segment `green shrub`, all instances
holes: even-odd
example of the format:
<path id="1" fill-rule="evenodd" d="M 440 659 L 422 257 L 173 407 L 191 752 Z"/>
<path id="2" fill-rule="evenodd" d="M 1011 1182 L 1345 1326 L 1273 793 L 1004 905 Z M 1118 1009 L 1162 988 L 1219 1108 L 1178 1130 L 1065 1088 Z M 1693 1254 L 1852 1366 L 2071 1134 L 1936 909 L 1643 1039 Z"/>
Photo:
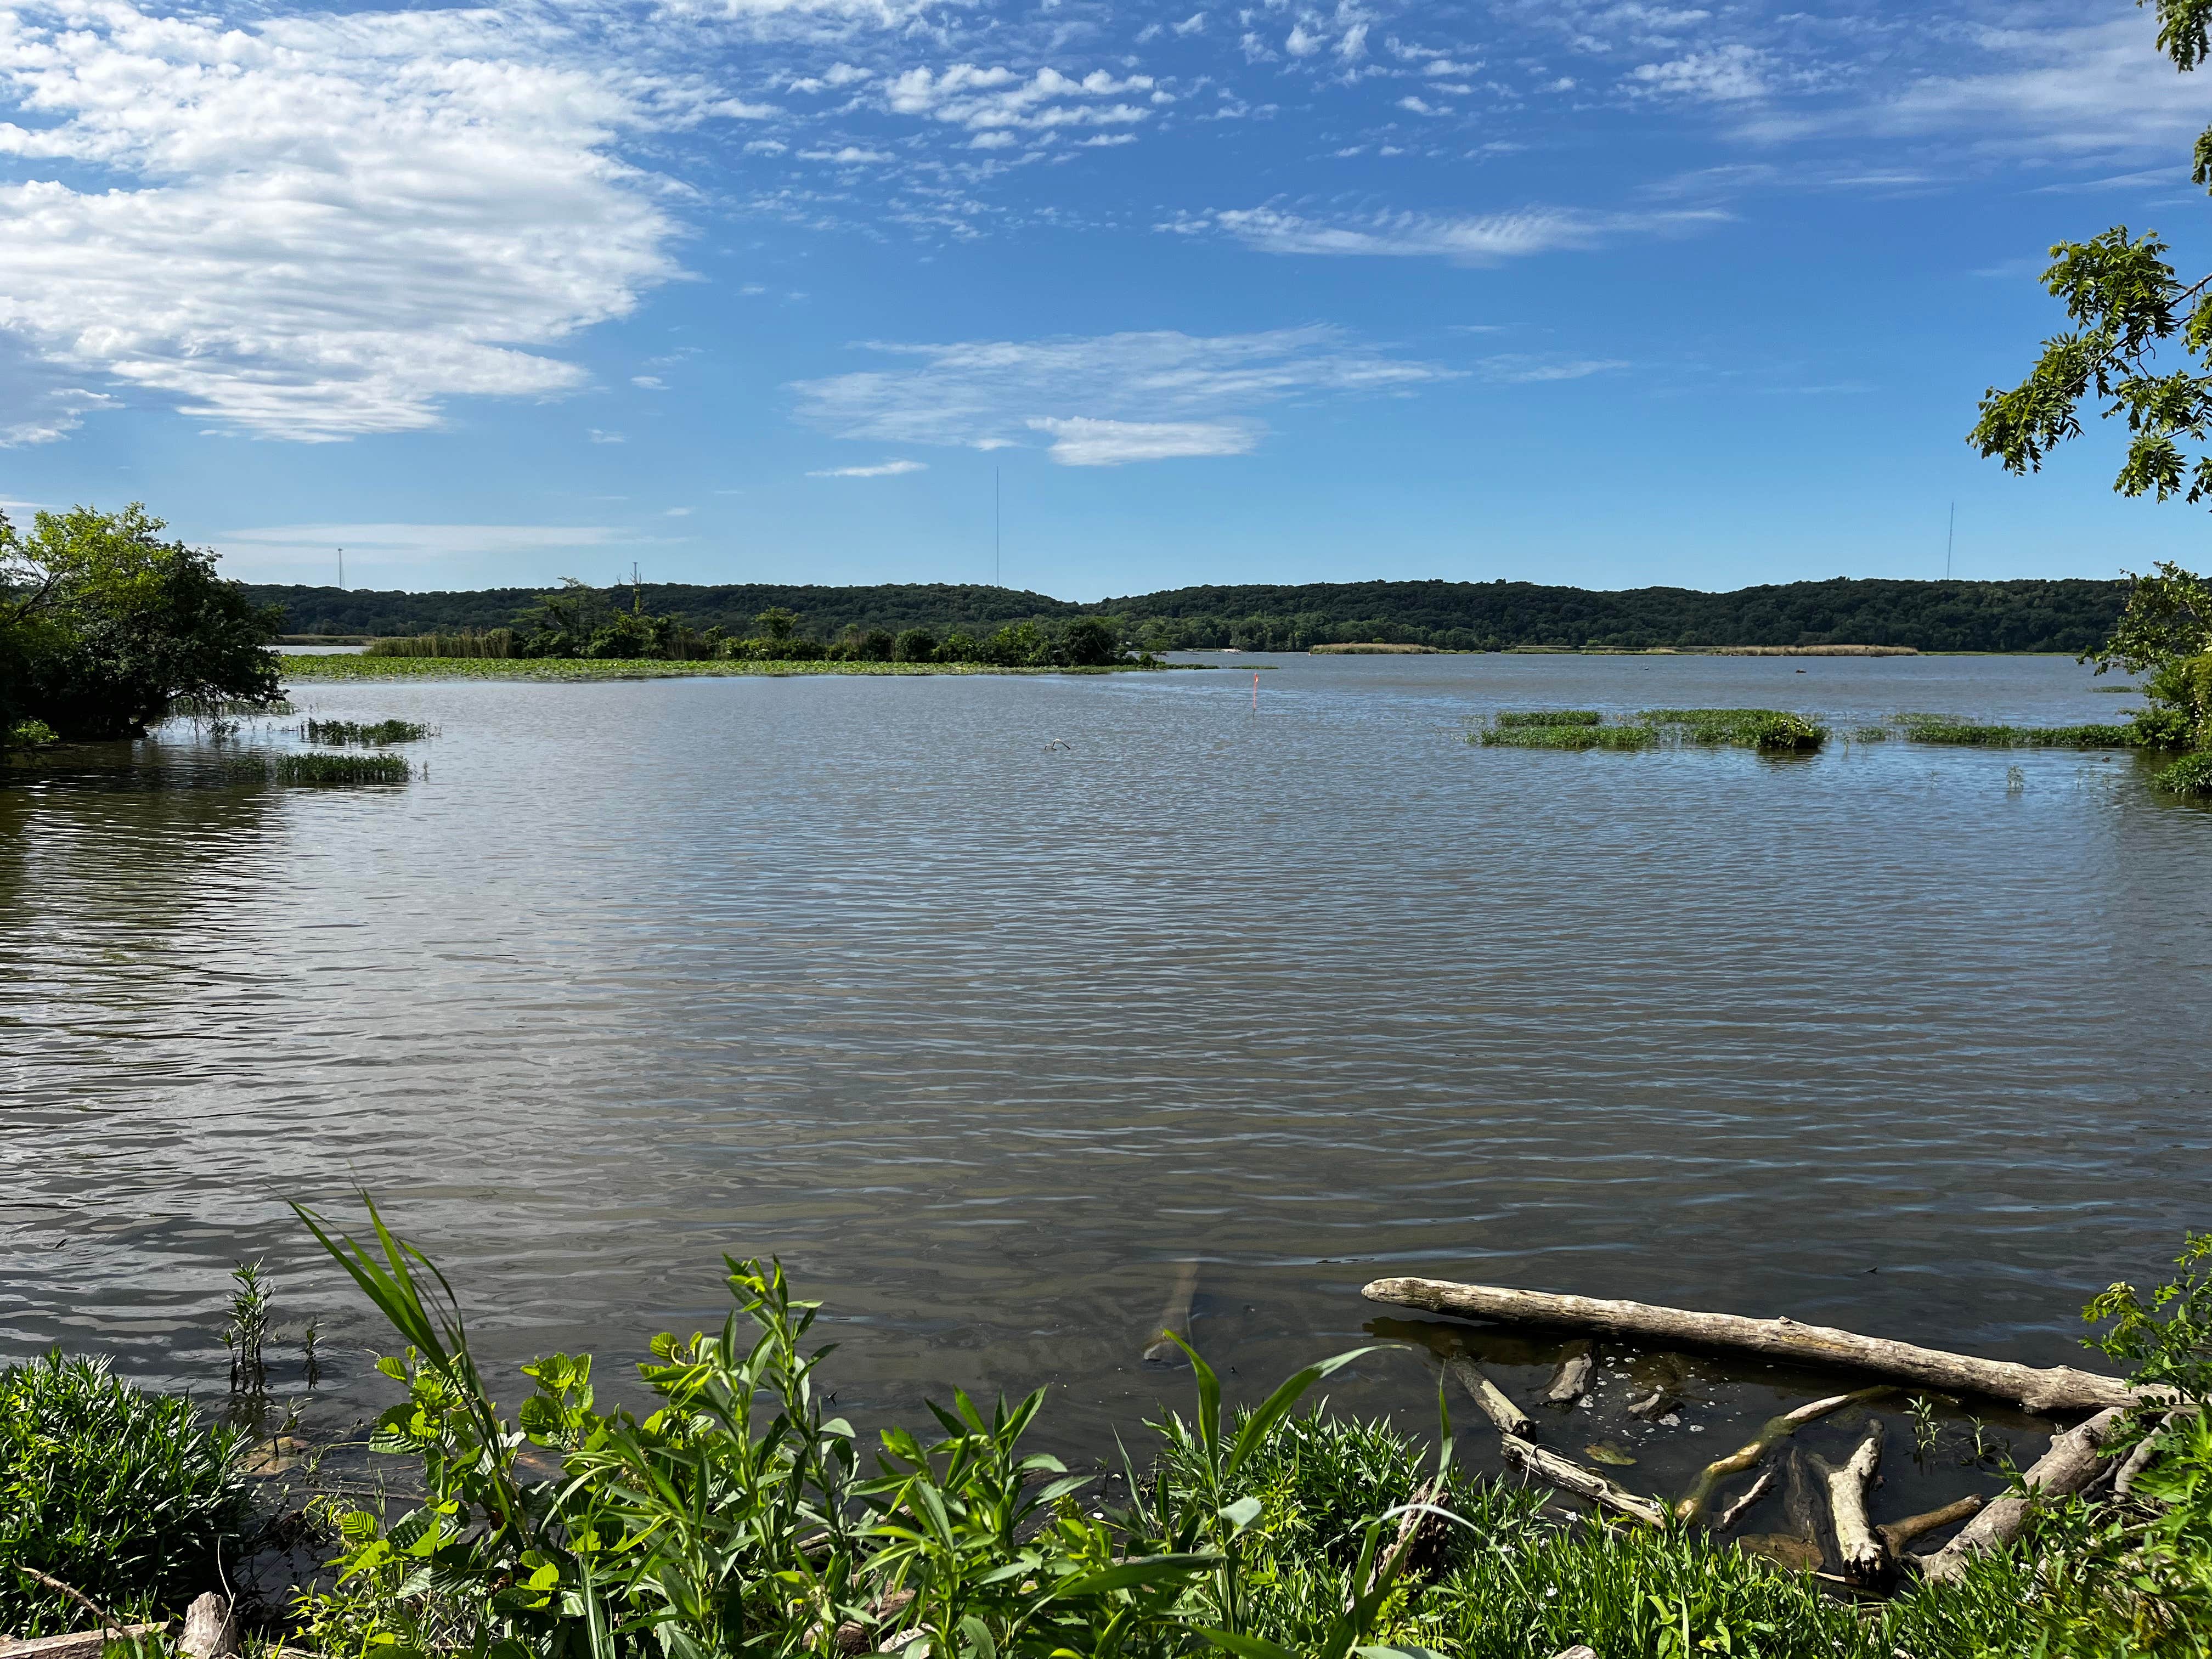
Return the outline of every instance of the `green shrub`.
<path id="1" fill-rule="evenodd" d="M 2154 774 L 2151 781 L 2154 787 L 2166 793 L 2187 797 L 2203 798 L 2212 797 L 2212 751 L 2191 754 Z"/>
<path id="2" fill-rule="evenodd" d="M 1808 752 L 1820 748 L 1828 729 L 1802 716 L 1784 711 L 1757 708 L 1663 708 L 1646 710 L 1638 717 L 1649 726 L 1676 729 L 1685 742 L 1705 745 L 1735 745 L 1775 752 Z"/>
<path id="3" fill-rule="evenodd" d="M 178 1609 L 197 1594 L 218 1586 L 218 1543 L 235 1533 L 243 1510 L 233 1463 L 240 1437 L 231 1431 L 205 1426 L 188 1400 L 142 1393 L 112 1376 L 105 1360 L 49 1357 L 0 1371 L 0 1629 L 21 1636 L 58 1632 L 89 1620 L 73 1602 L 5 1567 L 18 1561 L 75 1586 L 106 1609 Z"/>
<path id="4" fill-rule="evenodd" d="M 2004 747 L 2124 748 L 2139 747 L 2143 738 L 2139 723 L 2095 723 L 2059 727 L 2027 727 L 1968 722 L 1942 715 L 1911 714 L 1898 717 L 1906 739 L 1917 743 Z"/>
<path id="5" fill-rule="evenodd" d="M 301 735 L 311 743 L 334 744 L 385 744 L 420 740 L 431 735 L 429 726 L 392 718 L 374 724 L 340 720 L 324 721 L 309 719 L 301 726 Z"/>
<path id="6" fill-rule="evenodd" d="M 38 749 L 52 746 L 58 741 L 58 736 L 52 726 L 40 720 L 31 718 L 18 720 L 0 734 L 0 748 Z"/>
<path id="7" fill-rule="evenodd" d="M 1595 726 L 1601 723 L 1601 716 L 1598 710 L 1563 709 L 1559 710 L 1501 711 L 1495 716 L 1494 724 L 1500 727 Z"/>

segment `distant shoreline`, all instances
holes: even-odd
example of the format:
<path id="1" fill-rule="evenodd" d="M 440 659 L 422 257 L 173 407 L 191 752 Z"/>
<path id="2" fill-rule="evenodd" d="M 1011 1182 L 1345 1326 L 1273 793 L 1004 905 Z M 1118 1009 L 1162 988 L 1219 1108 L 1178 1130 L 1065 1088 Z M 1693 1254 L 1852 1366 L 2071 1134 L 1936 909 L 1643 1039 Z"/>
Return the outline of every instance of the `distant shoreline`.
<path id="1" fill-rule="evenodd" d="M 420 658 L 282 654 L 279 671 L 285 682 L 389 682 L 404 680 L 490 680 L 580 683 L 678 678 L 738 678 L 1097 675 L 1206 670 L 1212 664 L 1124 664 L 1100 666 L 1007 667 L 990 665 L 806 660 L 792 661 L 614 659 L 550 658 Z"/>

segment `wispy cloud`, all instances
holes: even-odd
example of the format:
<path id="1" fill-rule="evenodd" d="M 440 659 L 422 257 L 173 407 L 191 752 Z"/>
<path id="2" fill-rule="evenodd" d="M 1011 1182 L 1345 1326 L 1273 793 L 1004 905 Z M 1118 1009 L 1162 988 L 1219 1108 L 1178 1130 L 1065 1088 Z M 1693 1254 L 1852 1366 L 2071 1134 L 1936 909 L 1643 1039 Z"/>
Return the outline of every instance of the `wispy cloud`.
<path id="1" fill-rule="evenodd" d="M 1463 217 L 1402 211 L 1326 221 L 1271 207 L 1218 211 L 1166 223 L 1159 228 L 1188 234 L 1218 229 L 1267 253 L 1309 255 L 1440 258 L 1475 265 L 1562 251 L 1587 249 L 1624 237 L 1685 234 L 1731 217 L 1718 207 L 1662 211 L 1596 213 L 1546 206 Z"/>
<path id="2" fill-rule="evenodd" d="M 1246 417 L 1252 410 L 1313 396 L 1405 392 L 1453 377 L 1455 371 L 1357 345 L 1335 328 L 1316 326 L 1206 337 L 1172 331 L 937 344 L 871 343 L 866 349 L 896 359 L 902 366 L 795 383 L 798 416 L 805 424 L 847 438 L 988 449 L 1024 443 L 1033 432 L 1049 434 L 1054 458 L 1070 465 L 1103 465 L 1176 455 L 1245 453 L 1258 441 L 1261 429 Z"/>
<path id="3" fill-rule="evenodd" d="M 1052 434 L 1049 457 L 1059 465 L 1079 466 L 1112 466 L 1134 462 L 1182 458 L 1233 456 L 1249 453 L 1261 440 L 1261 428 L 1251 422 L 1147 422 L 1074 417 L 1033 419 L 1030 428 Z"/>
<path id="4" fill-rule="evenodd" d="M 895 459 L 871 465 L 856 465 L 809 471 L 807 477 L 822 477 L 871 478 L 906 475 L 927 470 L 927 463 L 907 459 Z"/>

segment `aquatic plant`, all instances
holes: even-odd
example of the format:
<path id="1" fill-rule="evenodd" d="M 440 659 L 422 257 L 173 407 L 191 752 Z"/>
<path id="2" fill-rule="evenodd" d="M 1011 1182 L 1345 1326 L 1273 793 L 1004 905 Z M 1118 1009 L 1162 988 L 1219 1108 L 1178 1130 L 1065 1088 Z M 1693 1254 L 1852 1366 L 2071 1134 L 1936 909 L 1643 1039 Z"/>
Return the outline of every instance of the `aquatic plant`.
<path id="1" fill-rule="evenodd" d="M 2186 797 L 2212 798 L 2212 750 L 2189 755 L 2154 774 L 2151 781 L 2154 787 L 2166 793 Z"/>
<path id="2" fill-rule="evenodd" d="M 287 655 L 279 659 L 284 682 L 394 680 L 420 678 L 587 682 L 657 678 L 842 675 L 858 676 L 1097 674 L 1214 669 L 1218 665 L 1127 662 L 1085 666 L 1025 665 L 981 661 L 921 663 L 844 659 L 760 661 L 725 658 L 708 660 L 555 659 L 477 659 L 373 658 L 362 655 Z"/>
<path id="3" fill-rule="evenodd" d="M 2137 728 L 2132 724 L 2101 723 L 2053 727 L 2030 727 L 1973 723 L 1943 715 L 1910 714 L 1897 716 L 1897 723 L 1908 742 L 2001 747 L 2128 748 L 2141 746 Z"/>
<path id="4" fill-rule="evenodd" d="M 462 630 L 373 640 L 365 648 L 363 654 L 370 657 L 408 659 L 508 659 L 516 655 L 516 635 L 512 629 L 499 628 L 485 630 Z"/>
<path id="5" fill-rule="evenodd" d="M 233 1395 L 262 1396 L 267 1392 L 267 1370 L 264 1354 L 272 1289 L 262 1274 L 260 1262 L 238 1264 L 232 1275 L 240 1285 L 232 1300 L 232 1317 L 222 1337 L 231 1356 L 229 1384 Z"/>
<path id="6" fill-rule="evenodd" d="M 1650 746 L 1656 739 L 1655 732 L 1644 726 L 1582 725 L 1521 726 L 1486 727 L 1471 735 L 1470 740 L 1483 745 L 1577 750 L 1597 749 L 1636 750 Z"/>
<path id="7" fill-rule="evenodd" d="M 1827 728 L 1797 714 L 1771 708 L 1668 708 L 1645 710 L 1638 717 L 1648 725 L 1674 729 L 1684 742 L 1696 744 L 1743 746 L 1773 752 L 1806 752 L 1819 749 L 1827 735 Z"/>
<path id="8" fill-rule="evenodd" d="M 308 742 L 331 744 L 386 744 L 419 740 L 432 735 L 429 726 L 393 718 L 374 723 L 308 719 L 301 727 L 301 733 Z"/>
<path id="9" fill-rule="evenodd" d="M 264 774 L 276 782 L 307 784 L 375 784 L 407 782 L 412 773 L 407 759 L 395 755 L 348 755 L 311 752 L 286 754 L 267 758 Z"/>
<path id="10" fill-rule="evenodd" d="M 240 1438 L 230 1430 L 208 1425 L 185 1398 L 142 1393 L 112 1376 L 105 1358 L 62 1358 L 56 1354 L 0 1370 L 0 1629 L 22 1637 L 59 1632 L 86 1621 L 76 1603 L 13 1568 L 18 1563 L 63 1581 L 112 1613 L 172 1608 L 218 1582 L 217 1548 L 240 1520 L 240 1495 L 234 1465 Z"/>
<path id="11" fill-rule="evenodd" d="M 18 720 L 0 730 L 0 750 L 15 749 L 34 750 L 53 746 L 59 741 L 58 734 L 43 720 L 30 718 Z"/>
<path id="12" fill-rule="evenodd" d="M 1540 727 L 1599 725 L 1601 720 L 1601 714 L 1597 710 L 1560 709 L 1501 711 L 1494 716 L 1493 724 L 1498 727 Z"/>

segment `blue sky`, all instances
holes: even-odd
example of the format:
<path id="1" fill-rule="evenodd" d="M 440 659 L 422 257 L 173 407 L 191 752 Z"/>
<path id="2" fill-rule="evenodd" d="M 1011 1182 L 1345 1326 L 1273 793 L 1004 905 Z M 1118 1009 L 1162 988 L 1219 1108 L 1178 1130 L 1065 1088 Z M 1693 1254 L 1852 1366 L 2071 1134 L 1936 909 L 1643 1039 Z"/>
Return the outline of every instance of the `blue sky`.
<path id="1" fill-rule="evenodd" d="M 0 35 L 0 502 L 145 502 L 241 577 L 326 581 L 408 589 L 587 580 L 857 581 L 992 580 L 995 477 L 1006 582 L 1080 599 L 1192 582 L 1434 578 L 1708 586 L 1832 575 L 1941 575 L 1952 502 L 1961 576 L 2106 575 L 2164 556 L 2202 564 L 2203 514 L 2112 497 L 2113 442 L 2096 436 L 2023 483 L 1961 442 L 1984 386 L 2015 380 L 2060 314 L 2033 280 L 2049 242 L 2120 222 L 2161 229 L 2185 262 L 2212 259 L 2185 157 L 2212 110 L 2212 80 L 2174 74 L 2136 6 L 1642 3 L 912 3 L 910 0 L 690 0 L 404 10 L 16 0 Z"/>

